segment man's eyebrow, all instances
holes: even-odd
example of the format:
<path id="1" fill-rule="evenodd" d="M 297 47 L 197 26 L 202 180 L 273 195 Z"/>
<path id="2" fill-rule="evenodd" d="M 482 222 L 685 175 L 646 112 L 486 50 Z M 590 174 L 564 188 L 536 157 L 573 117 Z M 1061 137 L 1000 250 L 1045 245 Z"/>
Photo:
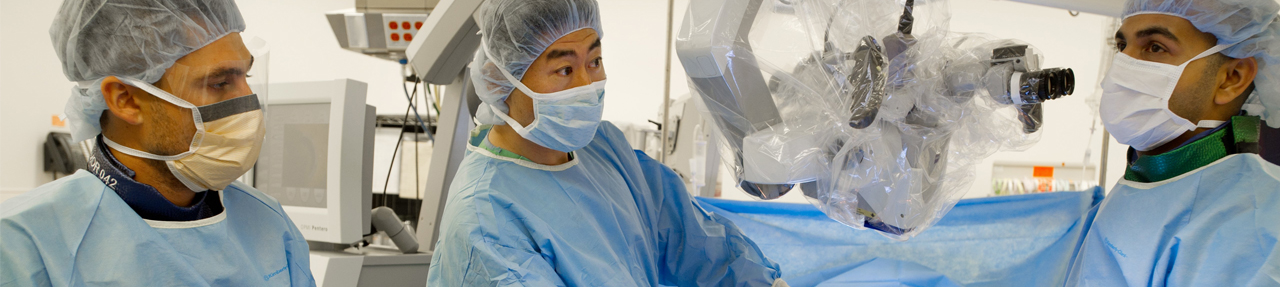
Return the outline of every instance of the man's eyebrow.
<path id="1" fill-rule="evenodd" d="M 1119 31 L 1118 30 L 1115 34 L 1115 39 L 1123 41 L 1126 40 L 1123 34 Z"/>
<path id="2" fill-rule="evenodd" d="M 1159 26 L 1155 26 L 1153 27 L 1149 27 L 1139 31 L 1134 35 L 1139 38 L 1148 37 L 1154 35 L 1160 35 L 1170 39 L 1176 43 L 1180 40 L 1171 32 L 1167 28 Z"/>
<path id="3" fill-rule="evenodd" d="M 590 46 L 589 50 L 593 50 L 601 47 L 601 43 L 600 39 L 598 39 Z"/>
<path id="4" fill-rule="evenodd" d="M 567 56 L 577 56 L 576 51 L 570 50 L 552 50 L 547 52 L 547 60 L 551 60 Z"/>
<path id="5" fill-rule="evenodd" d="M 227 76 L 238 75 L 245 75 L 250 68 L 251 70 L 256 58 L 256 57 L 251 56 L 248 64 L 248 68 L 232 67 L 221 67 L 216 69 L 212 72 L 201 77 L 196 78 L 197 81 L 204 82 L 211 81 L 209 80 L 220 78 Z"/>
<path id="6" fill-rule="evenodd" d="M 194 80 L 198 83 L 202 83 L 212 81 L 212 79 L 221 78 L 229 76 L 241 76 L 241 74 L 247 74 L 248 70 L 243 68 L 235 67 L 220 67 L 202 77 L 198 77 Z M 248 65 L 250 65 L 251 70 L 253 66 L 253 58 L 248 59 Z"/>
<path id="7" fill-rule="evenodd" d="M 245 70 L 237 67 L 223 67 L 217 69 L 210 73 L 204 76 L 196 78 L 197 81 L 206 82 L 211 80 L 220 78 L 228 76 L 239 75 L 245 74 Z"/>

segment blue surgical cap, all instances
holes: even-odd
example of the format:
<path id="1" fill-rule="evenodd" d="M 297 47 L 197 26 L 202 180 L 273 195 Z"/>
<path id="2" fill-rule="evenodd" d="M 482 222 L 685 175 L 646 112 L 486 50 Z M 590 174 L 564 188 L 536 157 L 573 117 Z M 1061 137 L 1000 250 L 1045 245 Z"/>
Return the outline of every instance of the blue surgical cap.
<path id="1" fill-rule="evenodd" d="M 481 29 L 482 45 L 475 55 L 470 68 L 470 76 L 478 96 L 483 102 L 477 112 L 477 120 L 483 124 L 506 124 L 503 120 L 495 116 L 491 106 L 506 114 L 510 110 L 504 102 L 515 87 L 496 68 L 501 67 L 517 78 L 522 78 L 530 65 L 553 43 L 565 35 L 584 29 L 594 29 L 602 39 L 603 35 L 601 27 L 598 7 L 595 0 L 488 0 L 479 8 L 476 20 Z M 493 58 L 487 57 L 484 48 Z"/>
<path id="2" fill-rule="evenodd" d="M 1188 19 L 1198 30 L 1216 35 L 1219 45 L 1232 45 L 1221 53 L 1229 57 L 1238 59 L 1252 57 L 1259 62 L 1259 73 L 1255 80 L 1255 90 L 1246 101 L 1244 110 L 1251 115 L 1261 116 L 1271 127 L 1280 128 L 1280 24 L 1277 20 L 1277 13 L 1280 9 L 1280 5 L 1274 0 L 1129 0 L 1123 14 L 1125 18 L 1140 14 L 1164 14 Z"/>
<path id="3" fill-rule="evenodd" d="M 78 142 L 95 136 L 101 132 L 99 119 L 107 107 L 100 88 L 102 79 L 108 76 L 127 77 L 151 83 L 158 82 L 167 69 L 180 58 L 231 33 L 244 31 L 245 23 L 235 3 L 231 0 L 65 0 L 59 10 L 49 31 L 55 52 L 61 61 L 64 73 L 68 79 L 79 84 L 72 89 L 65 111 L 69 120 L 74 141 Z"/>

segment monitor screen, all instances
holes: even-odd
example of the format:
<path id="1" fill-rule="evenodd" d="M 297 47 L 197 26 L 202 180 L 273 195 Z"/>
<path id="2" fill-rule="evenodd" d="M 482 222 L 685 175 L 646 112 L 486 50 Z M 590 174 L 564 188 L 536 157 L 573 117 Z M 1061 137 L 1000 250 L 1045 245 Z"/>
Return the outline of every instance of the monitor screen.
<path id="1" fill-rule="evenodd" d="M 358 242 L 370 229 L 370 210 L 372 203 L 372 167 L 375 108 L 365 103 L 366 84 L 351 79 L 339 79 L 327 81 L 284 83 L 273 83 L 265 112 L 265 124 L 266 134 L 252 180 L 257 189 L 276 200 L 308 241 L 344 244 Z"/>
<path id="2" fill-rule="evenodd" d="M 329 135 L 330 104 L 283 104 L 271 106 L 267 116 L 266 125 L 267 131 L 263 146 L 264 153 L 257 166 L 258 171 L 257 186 L 261 191 L 277 199 L 281 205 L 320 208 L 327 208 L 327 178 Z"/>

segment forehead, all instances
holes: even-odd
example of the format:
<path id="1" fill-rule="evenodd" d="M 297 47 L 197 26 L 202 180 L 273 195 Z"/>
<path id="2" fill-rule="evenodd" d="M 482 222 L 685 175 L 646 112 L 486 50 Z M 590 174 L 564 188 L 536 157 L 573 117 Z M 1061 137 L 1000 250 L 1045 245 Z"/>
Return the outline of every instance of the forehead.
<path id="1" fill-rule="evenodd" d="M 1192 40 L 1197 41 L 1216 41 L 1216 37 L 1209 33 L 1202 32 L 1197 28 L 1187 19 L 1177 16 L 1162 14 L 1137 14 L 1124 19 L 1118 33 L 1127 38 L 1135 37 L 1137 32 L 1152 28 L 1161 28 L 1166 29 L 1181 40 L 1184 41 Z"/>
<path id="2" fill-rule="evenodd" d="M 553 48 L 568 49 L 586 49 L 596 41 L 599 39 L 597 32 L 593 29 L 588 28 L 575 31 L 564 36 L 554 42 L 549 46 L 548 51 Z"/>

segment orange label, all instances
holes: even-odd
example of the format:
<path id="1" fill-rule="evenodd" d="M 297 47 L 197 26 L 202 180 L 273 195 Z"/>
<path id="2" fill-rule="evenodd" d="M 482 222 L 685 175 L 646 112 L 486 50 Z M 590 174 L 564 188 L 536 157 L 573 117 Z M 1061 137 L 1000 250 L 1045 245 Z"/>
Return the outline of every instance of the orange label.
<path id="1" fill-rule="evenodd" d="M 1037 178 L 1041 177 L 1052 178 L 1054 171 L 1054 167 L 1048 166 L 1034 166 L 1033 169 L 1033 177 L 1037 177 Z"/>
<path id="2" fill-rule="evenodd" d="M 59 119 L 61 118 L 57 115 L 52 115 L 51 124 L 55 127 L 65 127 L 66 125 L 66 121 Z"/>

